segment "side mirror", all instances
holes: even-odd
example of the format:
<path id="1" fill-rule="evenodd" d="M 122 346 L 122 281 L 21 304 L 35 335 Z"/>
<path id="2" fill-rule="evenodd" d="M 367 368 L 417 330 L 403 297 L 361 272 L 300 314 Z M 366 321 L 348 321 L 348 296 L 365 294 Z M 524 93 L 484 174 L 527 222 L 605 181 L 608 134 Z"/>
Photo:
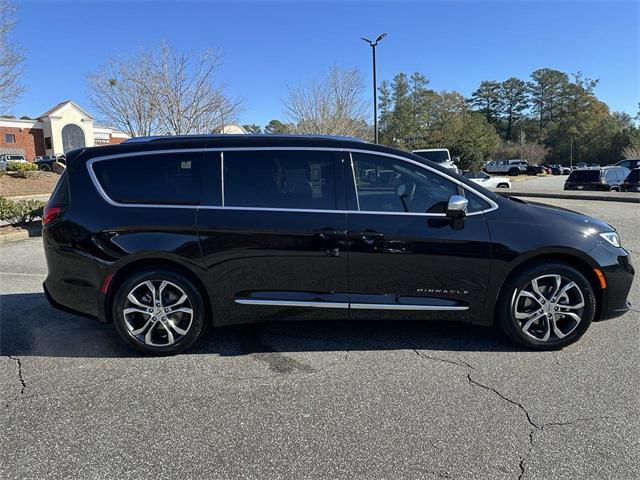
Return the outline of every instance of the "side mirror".
<path id="1" fill-rule="evenodd" d="M 464 196 L 457 195 L 453 195 L 449 197 L 446 210 L 446 216 L 453 219 L 461 219 L 465 217 L 467 213 L 468 201 Z"/>

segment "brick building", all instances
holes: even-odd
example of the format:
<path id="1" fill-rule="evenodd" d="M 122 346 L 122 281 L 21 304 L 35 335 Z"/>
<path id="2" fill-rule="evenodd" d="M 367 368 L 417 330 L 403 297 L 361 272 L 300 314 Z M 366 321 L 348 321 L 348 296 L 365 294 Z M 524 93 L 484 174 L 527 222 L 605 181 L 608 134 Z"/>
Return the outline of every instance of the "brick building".
<path id="1" fill-rule="evenodd" d="M 66 101 L 58 104 L 34 120 L 26 120 L 0 117 L 0 154 L 11 154 L 24 155 L 28 161 L 33 161 L 34 156 L 55 155 L 62 154 L 74 149 L 86 146 L 94 146 L 119 143 L 130 137 L 126 134 L 105 126 L 96 125 L 92 116 L 73 101 Z"/>

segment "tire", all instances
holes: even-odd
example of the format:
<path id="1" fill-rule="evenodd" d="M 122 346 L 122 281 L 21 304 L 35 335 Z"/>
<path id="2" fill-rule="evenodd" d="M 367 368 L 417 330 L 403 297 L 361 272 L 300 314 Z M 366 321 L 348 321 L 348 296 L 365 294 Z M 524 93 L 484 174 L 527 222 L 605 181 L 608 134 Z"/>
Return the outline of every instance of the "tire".
<path id="1" fill-rule="evenodd" d="M 187 350 L 202 336 L 206 327 L 206 310 L 204 301 L 198 289 L 191 280 L 173 270 L 152 268 L 137 272 L 125 279 L 120 285 L 114 295 L 111 307 L 113 321 L 117 332 L 126 343 L 135 349 L 146 354 L 161 356 L 174 355 Z M 154 287 L 158 302 L 153 303 L 149 283 Z M 166 307 L 172 307 L 175 311 L 165 315 Z M 133 295 L 135 302 L 133 302 L 129 294 Z M 186 300 L 182 301 L 183 295 L 186 295 Z M 157 295 L 162 289 L 162 295 Z M 131 310 L 125 314 L 125 309 Z"/>
<path id="2" fill-rule="evenodd" d="M 517 176 L 521 173 L 520 172 L 518 168 L 511 168 L 510 170 L 509 168 L 508 174 L 511 176 Z"/>
<path id="3" fill-rule="evenodd" d="M 610 187 L 610 192 L 620 192 L 620 188 L 618 187 Z"/>
<path id="4" fill-rule="evenodd" d="M 497 185 L 497 188 L 509 188 L 509 185 L 505 183 L 501 183 Z"/>
<path id="5" fill-rule="evenodd" d="M 515 343 L 534 350 L 557 350 L 575 342 L 585 333 L 594 318 L 596 310 L 596 302 L 593 287 L 581 272 L 569 265 L 557 262 L 544 262 L 528 267 L 517 273 L 505 283 L 499 301 L 497 322 L 502 331 Z M 542 304 L 526 294 L 531 293 L 540 298 L 532 287 L 533 280 L 537 280 L 538 290 L 545 298 Z M 569 286 L 564 295 L 560 297 L 553 297 L 552 293 L 557 287 L 556 277 L 561 277 L 560 291 Z M 566 315 L 560 312 L 577 315 L 579 319 Z M 553 325 L 563 335 L 557 335 Z M 583 308 L 574 308 L 581 303 Z M 571 287 L 572 282 L 575 286 Z"/>
<path id="6" fill-rule="evenodd" d="M 42 164 L 44 165 L 40 165 L 39 168 L 42 171 L 50 171 L 52 170 L 51 166 L 47 164 Z"/>

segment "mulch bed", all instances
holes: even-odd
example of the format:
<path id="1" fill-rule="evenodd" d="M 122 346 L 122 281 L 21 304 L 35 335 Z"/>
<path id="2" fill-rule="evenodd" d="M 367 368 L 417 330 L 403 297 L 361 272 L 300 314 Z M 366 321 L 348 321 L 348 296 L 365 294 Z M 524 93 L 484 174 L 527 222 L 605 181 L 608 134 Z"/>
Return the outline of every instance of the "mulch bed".
<path id="1" fill-rule="evenodd" d="M 0 172 L 0 195 L 7 197 L 27 195 L 48 194 L 52 192 L 60 176 L 53 172 L 35 171 L 37 172 L 28 172 L 28 178 L 21 178 L 10 172 Z"/>

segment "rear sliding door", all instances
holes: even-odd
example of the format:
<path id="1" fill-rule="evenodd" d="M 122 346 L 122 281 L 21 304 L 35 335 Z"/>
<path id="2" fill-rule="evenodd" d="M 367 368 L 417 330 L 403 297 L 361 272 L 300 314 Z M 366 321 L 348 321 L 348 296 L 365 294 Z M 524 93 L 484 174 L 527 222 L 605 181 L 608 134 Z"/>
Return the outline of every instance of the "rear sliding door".
<path id="1" fill-rule="evenodd" d="M 348 317 L 348 303 L 346 225 L 347 217 L 344 204 L 344 177 L 340 155 L 332 151 L 295 149 L 234 149 L 207 152 L 207 164 L 210 168 L 203 185 L 203 201 L 198 213 L 198 232 L 212 297 L 214 320 L 217 324 L 242 323 L 267 320 L 306 319 L 342 319 Z"/>

